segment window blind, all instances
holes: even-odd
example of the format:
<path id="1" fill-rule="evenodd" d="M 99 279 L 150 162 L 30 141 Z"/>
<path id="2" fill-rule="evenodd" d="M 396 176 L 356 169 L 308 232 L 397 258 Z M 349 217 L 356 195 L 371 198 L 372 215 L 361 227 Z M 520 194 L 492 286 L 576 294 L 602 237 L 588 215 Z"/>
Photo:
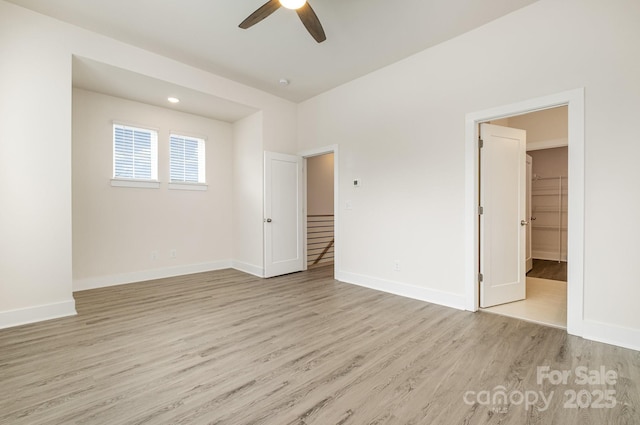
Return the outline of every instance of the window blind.
<path id="1" fill-rule="evenodd" d="M 157 180 L 157 131 L 114 124 L 114 178 L 129 179 L 152 180 Z"/>
<path id="2" fill-rule="evenodd" d="M 170 182 L 176 182 L 199 183 L 205 183 L 205 166 L 204 143 L 204 139 L 195 138 L 172 134 L 170 137 Z"/>

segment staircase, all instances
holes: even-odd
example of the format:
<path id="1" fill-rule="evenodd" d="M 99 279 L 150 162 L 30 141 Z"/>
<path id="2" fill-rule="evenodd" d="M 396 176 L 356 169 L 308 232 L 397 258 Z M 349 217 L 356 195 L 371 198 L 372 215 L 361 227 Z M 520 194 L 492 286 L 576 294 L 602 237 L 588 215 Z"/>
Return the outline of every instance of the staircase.
<path id="1" fill-rule="evenodd" d="M 334 215 L 307 215 L 307 263 L 309 268 L 332 264 L 334 263 L 334 246 L 335 242 L 334 233 Z"/>

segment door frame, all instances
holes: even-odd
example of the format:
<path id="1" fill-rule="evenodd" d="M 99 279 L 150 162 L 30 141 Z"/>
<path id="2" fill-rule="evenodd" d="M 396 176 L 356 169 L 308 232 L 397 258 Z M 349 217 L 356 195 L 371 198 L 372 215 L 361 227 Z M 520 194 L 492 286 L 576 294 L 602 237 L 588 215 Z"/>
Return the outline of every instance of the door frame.
<path id="1" fill-rule="evenodd" d="M 465 121 L 465 278 L 465 309 L 474 312 L 479 310 L 479 222 L 478 217 L 479 195 L 479 154 L 478 133 L 479 123 L 561 106 L 568 106 L 568 165 L 570 181 L 568 196 L 568 242 L 567 259 L 568 263 L 567 292 L 567 333 L 582 337 L 584 325 L 584 209 L 585 202 L 584 185 L 584 132 L 585 124 L 584 87 L 546 96 L 466 114 Z"/>
<path id="2" fill-rule="evenodd" d="M 532 255 L 532 229 L 533 225 L 532 218 L 532 168 L 533 158 L 527 151 L 526 158 L 526 209 L 526 219 L 529 223 L 526 230 L 526 243 L 525 252 L 528 252 L 528 256 L 525 260 L 525 273 L 528 273 L 532 268 L 532 264 L 533 260 Z"/>
<path id="3" fill-rule="evenodd" d="M 339 188 L 339 149 L 337 144 L 306 150 L 298 153 L 303 159 L 303 201 L 304 205 L 303 218 L 303 266 L 303 270 L 308 270 L 307 257 L 307 168 L 307 158 L 333 153 L 334 157 L 334 238 L 334 276 L 338 275 L 341 248 L 340 241 L 340 227 Z"/>

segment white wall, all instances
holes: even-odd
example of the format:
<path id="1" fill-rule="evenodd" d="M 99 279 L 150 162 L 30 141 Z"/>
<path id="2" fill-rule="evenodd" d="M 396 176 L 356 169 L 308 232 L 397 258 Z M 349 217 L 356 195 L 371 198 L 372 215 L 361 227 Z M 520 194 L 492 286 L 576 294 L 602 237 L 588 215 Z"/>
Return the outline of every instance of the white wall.
<path id="1" fill-rule="evenodd" d="M 38 14 L 0 0 L 0 55 L 2 59 L 0 110 L 0 167 L 3 179 L 0 183 L 1 214 L 0 263 L 0 327 L 75 313 L 72 292 L 72 203 L 71 178 L 72 56 L 77 55 L 249 106 L 261 111 L 263 119 L 260 129 L 261 144 L 253 149 L 273 149 L 295 152 L 296 105 L 278 97 L 158 55 Z M 252 220 L 261 220 L 262 212 L 254 211 Z M 251 250 L 256 241 L 251 239 L 246 249 Z M 38 170 L 27 175 L 24 170 Z"/>
<path id="2" fill-rule="evenodd" d="M 635 123 L 640 112 L 640 56 L 633 40 L 640 40 L 640 2 L 633 0 L 543 0 L 471 32 L 344 85 L 301 104 L 298 127 L 300 150 L 340 143 L 340 213 L 342 222 L 339 278 L 464 308 L 464 164 L 465 114 L 583 87 L 586 93 L 586 162 L 585 297 L 584 303 L 585 337 L 607 329 L 616 342 L 640 348 L 640 327 L 635 300 L 640 299 L 640 285 L 634 265 L 640 254 L 640 224 L 634 218 L 640 206 L 640 194 L 635 185 L 640 179 L 640 168 L 635 164 L 640 152 Z M 609 219 L 611 205 L 620 206 L 615 224 Z M 355 190 L 349 183 L 353 178 L 362 178 L 363 186 Z M 401 261 L 401 271 L 393 272 L 394 259 Z M 354 208 L 344 209 L 348 200 Z"/>
<path id="3" fill-rule="evenodd" d="M 528 152 L 528 154 L 532 156 L 533 160 L 532 170 L 534 174 L 540 177 L 568 176 L 568 147 L 561 147 L 559 148 L 537 150 Z"/>
<path id="4" fill-rule="evenodd" d="M 307 215 L 334 215 L 334 153 L 328 154 L 320 155 L 307 158 L 306 174 L 307 176 Z"/>
<path id="5" fill-rule="evenodd" d="M 30 13 L 29 19 L 23 19 L 24 13 L 13 14 L 17 8 L 1 2 L 0 10 L 0 164 L 0 328 L 30 321 L 75 314 L 74 303 L 71 293 L 71 96 L 71 59 L 54 29 L 56 22 Z"/>
<path id="6" fill-rule="evenodd" d="M 261 111 L 236 122 L 233 126 L 233 176 L 234 180 L 233 203 L 233 251 L 234 267 L 257 276 L 263 276 L 264 272 L 263 237 L 263 173 L 264 166 L 262 126 L 264 121 Z"/>
<path id="7" fill-rule="evenodd" d="M 561 106 L 512 117 L 506 118 L 491 122 L 495 124 L 527 130 L 527 150 L 533 150 L 553 148 L 568 145 L 568 106 Z"/>
<path id="8" fill-rule="evenodd" d="M 567 106 L 553 108 L 547 109 L 509 118 L 509 125 L 516 128 L 527 129 L 527 144 L 542 142 L 553 140 L 564 140 L 566 142 L 568 135 L 568 110 Z"/>
<path id="9" fill-rule="evenodd" d="M 228 123 L 126 100 L 79 89 L 73 89 L 73 274 L 75 290 L 136 281 L 162 276 L 174 275 L 229 266 L 232 255 L 232 231 L 230 226 L 232 211 L 232 126 Z M 113 173 L 113 120 L 119 122 L 158 130 L 158 178 L 161 183 L 160 189 L 152 189 L 113 187 L 109 184 Z M 171 132 L 205 138 L 207 191 L 168 190 L 169 172 L 168 139 Z M 170 257 L 170 250 L 176 250 L 176 258 Z M 158 258 L 151 257 L 154 250 Z"/>

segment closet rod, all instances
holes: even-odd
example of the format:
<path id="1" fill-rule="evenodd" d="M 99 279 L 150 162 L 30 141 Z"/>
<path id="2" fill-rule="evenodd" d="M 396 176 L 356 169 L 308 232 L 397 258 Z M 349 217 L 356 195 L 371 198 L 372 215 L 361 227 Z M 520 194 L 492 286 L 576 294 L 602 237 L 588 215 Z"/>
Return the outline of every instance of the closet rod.
<path id="1" fill-rule="evenodd" d="M 533 178 L 533 180 L 551 180 L 560 179 L 564 179 L 568 178 L 568 176 L 564 176 L 546 177 L 540 177 L 536 175 L 534 175 Z"/>

